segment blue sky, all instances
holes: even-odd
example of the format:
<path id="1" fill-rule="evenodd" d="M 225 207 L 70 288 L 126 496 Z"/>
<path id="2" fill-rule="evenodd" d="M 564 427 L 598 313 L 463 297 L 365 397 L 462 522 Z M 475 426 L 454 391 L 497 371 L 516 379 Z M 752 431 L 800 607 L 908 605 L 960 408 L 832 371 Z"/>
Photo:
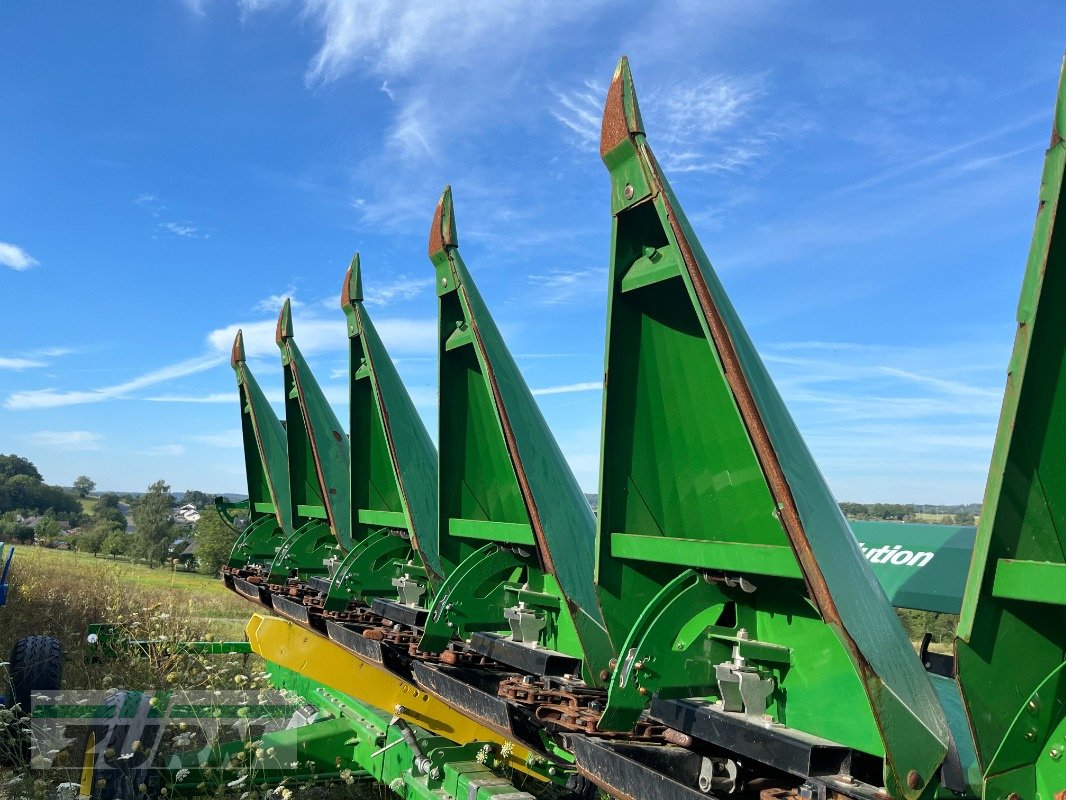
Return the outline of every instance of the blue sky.
<path id="1" fill-rule="evenodd" d="M 599 114 L 617 57 L 630 56 L 650 141 L 825 474 L 840 499 L 952 503 L 980 500 L 995 427 L 1066 30 L 1062 3 L 904 4 L 671 2 L 512 3 L 483 0 L 454 3 L 189 0 L 183 3 L 5 4 L 0 10 L 0 286 L 5 299 L 0 371 L 0 451 L 28 456 L 52 483 L 88 473 L 101 487 L 136 491 L 163 477 L 177 490 L 243 491 L 235 386 L 226 356 L 236 327 L 245 329 L 251 363 L 263 387 L 277 397 L 282 380 L 272 327 L 284 296 L 295 299 L 295 336 L 343 420 L 346 410 L 346 338 L 337 302 L 346 262 L 359 249 L 370 308 L 416 402 L 433 429 L 435 301 L 425 243 L 433 207 L 444 183 L 452 183 L 464 256 L 584 488 L 596 490 L 609 230 L 608 179 L 597 154 Z"/>

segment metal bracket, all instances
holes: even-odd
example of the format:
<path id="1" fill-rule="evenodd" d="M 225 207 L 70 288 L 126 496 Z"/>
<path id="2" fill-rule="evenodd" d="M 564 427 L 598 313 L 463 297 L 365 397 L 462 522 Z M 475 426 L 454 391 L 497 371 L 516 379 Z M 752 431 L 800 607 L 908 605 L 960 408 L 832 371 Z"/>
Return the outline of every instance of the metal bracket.
<path id="1" fill-rule="evenodd" d="M 537 646 L 540 632 L 544 629 L 547 623 L 546 619 L 538 615 L 527 607 L 525 601 L 521 601 L 515 606 L 504 609 L 504 617 L 508 622 L 511 629 L 513 641 L 527 644 L 533 647 Z"/>
<path id="2" fill-rule="evenodd" d="M 737 633 L 738 643 L 733 646 L 732 660 L 715 665 L 715 672 L 723 710 L 729 712 L 743 712 L 750 721 L 766 722 L 767 699 L 774 689 L 774 679 L 763 677 L 757 669 L 747 666 L 745 657 L 742 655 L 740 641 L 747 641 L 749 637 L 747 630 L 742 628 Z"/>
<path id="3" fill-rule="evenodd" d="M 400 602 L 405 605 L 412 607 L 418 607 L 420 603 L 420 599 L 426 591 L 426 586 L 413 579 L 409 573 L 405 572 L 402 576 L 392 579 L 391 583 L 396 588 Z"/>

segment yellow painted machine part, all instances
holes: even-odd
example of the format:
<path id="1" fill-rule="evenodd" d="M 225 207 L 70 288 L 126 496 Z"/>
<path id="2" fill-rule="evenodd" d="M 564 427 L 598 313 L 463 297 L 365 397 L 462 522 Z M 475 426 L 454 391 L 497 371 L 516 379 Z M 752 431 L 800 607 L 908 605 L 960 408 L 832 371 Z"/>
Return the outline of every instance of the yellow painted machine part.
<path id="1" fill-rule="evenodd" d="M 83 754 L 83 762 L 81 772 L 79 787 L 79 797 L 91 797 L 93 792 L 94 772 L 96 753 L 96 736 L 94 732 L 90 732 L 88 736 Z"/>
<path id="2" fill-rule="evenodd" d="M 331 640 L 287 620 L 253 614 L 245 629 L 253 651 L 268 661 L 278 664 L 357 700 L 394 714 L 397 706 L 402 706 L 405 712 L 398 716 L 435 734 L 460 744 L 476 741 L 502 745 L 508 742 L 505 737 L 465 716 L 434 696 L 344 649 Z M 532 752 L 520 744 L 511 742 L 513 749 L 508 759 L 509 766 L 540 780 L 545 777 L 529 769 L 525 762 Z"/>

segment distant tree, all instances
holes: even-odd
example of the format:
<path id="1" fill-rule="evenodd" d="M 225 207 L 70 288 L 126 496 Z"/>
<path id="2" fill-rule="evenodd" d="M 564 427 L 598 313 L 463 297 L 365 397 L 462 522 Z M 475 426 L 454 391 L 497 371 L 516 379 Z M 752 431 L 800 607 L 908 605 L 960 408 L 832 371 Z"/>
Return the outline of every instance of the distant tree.
<path id="1" fill-rule="evenodd" d="M 864 504 L 852 502 L 841 502 L 839 505 L 844 515 L 849 518 L 854 519 L 865 519 L 869 517 L 869 508 Z"/>
<path id="2" fill-rule="evenodd" d="M 73 483 L 73 487 L 78 496 L 83 498 L 95 490 L 96 485 L 94 481 L 87 476 L 81 475 L 76 478 Z"/>
<path id="3" fill-rule="evenodd" d="M 171 511 L 173 499 L 168 485 L 162 479 L 152 484 L 146 493 L 136 500 L 132 507 L 136 554 L 145 558 L 151 569 L 164 558 L 171 540 L 174 536 L 174 524 Z"/>
<path id="4" fill-rule="evenodd" d="M 976 521 L 975 515 L 970 513 L 962 513 L 954 516 L 954 525 L 965 525 L 967 526 L 974 525 Z"/>
<path id="5" fill-rule="evenodd" d="M 198 509 L 202 509 L 213 502 L 213 496 L 198 490 L 187 490 L 184 494 L 181 502 L 184 504 L 192 504 Z"/>
<path id="6" fill-rule="evenodd" d="M 105 492 L 98 497 L 95 510 L 106 509 L 110 508 L 114 509 L 118 509 L 120 501 L 120 497 L 116 494 L 112 492 Z"/>
<path id="7" fill-rule="evenodd" d="M 196 543 L 196 557 L 200 571 L 210 574 L 216 574 L 227 561 L 238 533 L 228 526 L 213 507 L 204 510 L 194 529 L 194 535 Z"/>
<path id="8" fill-rule="evenodd" d="M 59 487 L 43 484 L 39 484 L 34 495 L 34 501 L 30 508 L 43 509 L 52 509 L 54 513 L 63 515 L 82 512 L 83 508 L 80 502 L 73 496 Z"/>
<path id="9" fill-rule="evenodd" d="M 34 537 L 37 542 L 45 546 L 54 546 L 62 530 L 57 520 L 50 516 L 45 516 L 39 519 L 34 529 Z"/>
<path id="10" fill-rule="evenodd" d="M 0 542 L 8 543 L 15 542 L 30 542 L 33 538 L 33 529 L 26 525 L 17 521 L 13 512 L 9 512 L 2 515 L 0 519 Z"/>
<path id="11" fill-rule="evenodd" d="M 116 529 L 106 537 L 102 545 L 102 552 L 113 557 L 125 554 L 129 548 L 130 542 L 130 538 L 127 534 Z"/>
<path id="12" fill-rule="evenodd" d="M 93 518 L 89 515 L 82 512 L 75 512 L 68 515 L 69 528 L 78 528 L 87 527 L 92 524 Z"/>
<path id="13" fill-rule="evenodd" d="M 96 556 L 105 548 L 105 543 L 112 534 L 119 534 L 126 540 L 125 528 L 106 520 L 98 520 L 87 529 L 79 533 L 76 539 L 76 548 L 82 552 L 89 552 Z"/>
<path id="14" fill-rule="evenodd" d="M 127 524 L 126 517 L 121 511 L 114 507 L 109 507 L 101 508 L 97 505 L 92 518 L 94 523 L 100 521 L 105 521 L 117 525 L 125 530 Z"/>
<path id="15" fill-rule="evenodd" d="M 38 488 L 42 483 L 29 474 L 19 473 L 7 479 L 4 483 L 5 500 L 7 507 L 3 510 L 15 509 L 44 511 L 35 507 L 38 494 Z"/>
<path id="16" fill-rule="evenodd" d="M 34 465 L 27 459 L 13 454 L 11 455 L 0 455 L 0 481 L 6 481 L 11 478 L 18 475 L 26 475 L 34 479 L 35 483 L 43 483 L 43 477 Z"/>

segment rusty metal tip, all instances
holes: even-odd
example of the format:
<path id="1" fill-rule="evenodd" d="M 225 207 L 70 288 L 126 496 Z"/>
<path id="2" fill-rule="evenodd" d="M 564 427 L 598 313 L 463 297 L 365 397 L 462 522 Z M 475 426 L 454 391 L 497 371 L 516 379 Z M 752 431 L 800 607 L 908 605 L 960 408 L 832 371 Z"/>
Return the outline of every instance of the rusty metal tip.
<path id="1" fill-rule="evenodd" d="M 246 361 L 242 330 L 238 328 L 231 351 L 231 366 L 236 367 L 238 363 Z"/>
<path id="2" fill-rule="evenodd" d="M 287 297 L 278 318 L 276 330 L 276 343 L 280 345 L 284 340 L 293 336 L 293 332 L 290 301 Z"/>
<path id="3" fill-rule="evenodd" d="M 607 94 L 601 128 L 600 155 L 603 157 L 631 135 L 644 132 L 628 58 L 623 55 L 616 68 Z"/>
<path id="4" fill-rule="evenodd" d="M 363 298 L 363 293 L 361 275 L 360 254 L 356 253 L 353 258 L 345 276 L 340 300 L 341 308 L 351 307 L 354 303 L 362 302 Z"/>
<path id="5" fill-rule="evenodd" d="M 457 237 L 453 206 L 451 185 L 447 185 L 444 189 L 436 207 L 431 228 L 429 240 L 429 254 L 431 258 L 449 247 L 458 247 Z"/>

